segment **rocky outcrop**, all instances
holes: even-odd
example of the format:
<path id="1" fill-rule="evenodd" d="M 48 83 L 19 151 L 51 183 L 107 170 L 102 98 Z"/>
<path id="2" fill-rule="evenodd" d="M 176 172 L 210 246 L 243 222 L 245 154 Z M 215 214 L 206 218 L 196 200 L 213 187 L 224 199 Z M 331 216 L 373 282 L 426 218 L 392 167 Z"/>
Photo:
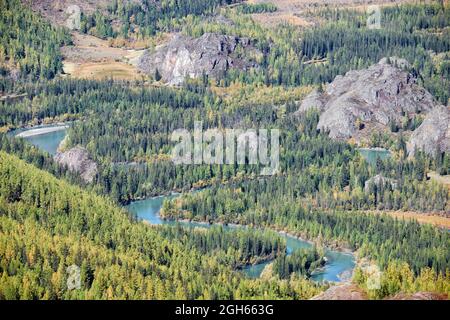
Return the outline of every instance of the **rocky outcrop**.
<path id="1" fill-rule="evenodd" d="M 316 89 L 315 89 L 303 99 L 297 113 L 302 113 L 314 108 L 316 108 L 320 111 L 323 111 L 327 102 L 327 97 L 322 93 L 324 92 L 320 92 Z"/>
<path id="2" fill-rule="evenodd" d="M 440 294 L 432 292 L 418 292 L 411 294 L 399 293 L 395 295 L 392 297 L 387 298 L 386 300 L 448 300 L 448 296 L 444 294 Z"/>
<path id="3" fill-rule="evenodd" d="M 412 134 L 407 146 L 408 154 L 412 156 L 416 150 L 421 150 L 428 154 L 434 155 L 438 149 L 439 152 L 450 152 L 450 109 L 443 106 L 435 108 L 429 112 L 423 122 Z"/>
<path id="4" fill-rule="evenodd" d="M 364 291 L 357 286 L 353 284 L 349 283 L 346 283 L 334 286 L 333 286 L 328 289 L 320 294 L 312 298 L 311 300 L 367 300 L 368 298 Z"/>
<path id="5" fill-rule="evenodd" d="M 397 187 L 397 180 L 388 178 L 380 174 L 378 174 L 364 182 L 366 183 L 365 184 L 364 189 L 367 194 L 370 190 L 370 186 L 373 185 L 377 186 L 381 184 L 385 185 L 390 185 L 392 189 L 398 188 Z"/>
<path id="6" fill-rule="evenodd" d="M 205 74 L 209 76 L 216 77 L 231 68 L 246 70 L 258 66 L 249 56 L 251 56 L 250 51 L 257 55 L 257 50 L 253 47 L 249 39 L 211 33 L 206 33 L 198 38 L 193 38 L 181 35 L 176 35 L 167 43 L 158 47 L 152 52 L 148 51 L 142 55 L 138 63 L 138 69 L 145 73 L 161 78 L 161 80 L 171 85 L 181 85 L 187 77 L 193 78 L 197 78 Z M 241 48 L 245 54 L 244 55 L 238 54 L 238 48 Z"/>
<path id="7" fill-rule="evenodd" d="M 315 297 L 311 298 L 311 300 L 368 300 L 367 294 L 360 288 L 357 285 L 349 283 L 339 284 L 340 285 L 333 286 L 328 289 Z M 417 292 L 411 294 L 399 293 L 391 297 L 384 298 L 386 300 L 446 300 L 448 299 L 447 295 L 430 292 Z"/>
<path id="8" fill-rule="evenodd" d="M 75 147 L 63 152 L 59 152 L 55 155 L 55 159 L 59 164 L 67 166 L 70 170 L 78 173 L 84 181 L 88 183 L 92 182 L 94 178 L 98 171 L 97 164 L 92 160 L 90 158 L 87 150 L 81 147 Z"/>
<path id="9" fill-rule="evenodd" d="M 316 90 L 311 93 L 303 100 L 297 113 L 301 113 L 313 108 L 319 109 L 321 113 L 317 129 L 328 130 L 331 138 L 345 140 L 357 136 L 360 130 L 370 127 L 387 127 L 390 122 L 401 123 L 403 117 L 427 112 L 434 108 L 437 104 L 430 93 L 418 85 L 413 75 L 400 68 L 409 66 L 406 60 L 394 58 L 385 59 L 366 69 L 348 72 L 343 76 L 337 76 L 333 82 L 327 85 L 322 92 Z"/>

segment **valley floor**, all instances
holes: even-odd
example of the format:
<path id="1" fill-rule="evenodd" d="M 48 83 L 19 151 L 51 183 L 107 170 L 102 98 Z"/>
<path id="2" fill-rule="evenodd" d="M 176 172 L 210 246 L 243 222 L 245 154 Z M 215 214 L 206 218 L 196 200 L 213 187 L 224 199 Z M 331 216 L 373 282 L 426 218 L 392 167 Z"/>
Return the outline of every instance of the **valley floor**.
<path id="1" fill-rule="evenodd" d="M 430 224 L 434 226 L 450 230 L 450 215 L 437 215 L 433 213 L 421 213 L 410 211 L 367 211 L 368 213 L 379 214 L 386 214 L 392 217 L 405 220 L 416 220 L 422 224 Z"/>

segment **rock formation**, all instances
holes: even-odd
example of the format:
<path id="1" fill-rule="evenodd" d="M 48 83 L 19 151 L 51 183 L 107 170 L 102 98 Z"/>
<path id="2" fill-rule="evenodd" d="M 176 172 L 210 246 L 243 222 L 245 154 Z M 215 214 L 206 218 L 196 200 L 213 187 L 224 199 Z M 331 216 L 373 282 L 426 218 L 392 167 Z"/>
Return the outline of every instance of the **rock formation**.
<path id="1" fill-rule="evenodd" d="M 364 182 L 366 183 L 365 184 L 364 189 L 367 194 L 370 190 L 370 185 L 374 185 L 377 186 L 381 184 L 386 185 L 390 184 L 392 189 L 398 188 L 397 187 L 397 181 L 394 179 L 387 178 L 380 174 L 378 174 Z"/>
<path id="2" fill-rule="evenodd" d="M 142 55 L 138 63 L 138 69 L 153 76 L 161 77 L 161 80 L 171 85 L 180 85 L 188 77 L 193 78 L 197 78 L 205 74 L 214 77 L 216 77 L 231 68 L 247 70 L 258 65 L 249 57 L 251 52 L 258 55 L 258 51 L 252 46 L 250 39 L 212 33 L 206 33 L 198 38 L 193 38 L 181 35 L 176 35 L 167 43 L 158 47 L 152 52 L 148 51 Z M 243 49 L 248 55 L 241 56 L 238 52 L 239 47 Z"/>
<path id="3" fill-rule="evenodd" d="M 412 134 L 407 146 L 408 154 L 413 155 L 416 150 L 422 150 L 428 154 L 434 155 L 438 149 L 441 152 L 450 152 L 450 109 L 440 105 L 429 112 L 423 122 Z"/>
<path id="4" fill-rule="evenodd" d="M 384 58 L 378 63 L 366 69 L 348 72 L 343 76 L 337 76 L 334 81 L 326 86 L 322 93 L 316 90 L 305 98 L 297 112 L 301 113 L 313 108 L 318 108 L 321 113 L 317 129 L 328 130 L 331 138 L 344 140 L 354 137 L 358 138 L 359 131 L 365 128 L 374 128 L 387 127 L 391 120 L 399 125 L 405 115 L 412 117 L 414 114 L 426 113 L 435 107 L 437 103 L 429 92 L 418 85 L 416 79 L 409 73 L 399 67 L 407 67 L 408 63 L 402 59 L 392 58 L 388 59 Z"/>
<path id="5" fill-rule="evenodd" d="M 88 183 L 92 182 L 94 178 L 98 171 L 97 164 L 92 160 L 90 158 L 87 150 L 82 147 L 75 147 L 63 152 L 58 152 L 55 156 L 55 160 L 60 164 L 67 166 L 70 170 L 78 173 L 84 181 Z"/>
<path id="6" fill-rule="evenodd" d="M 420 291 L 422 292 L 418 292 L 411 294 L 399 293 L 395 295 L 392 297 L 387 298 L 386 300 L 448 300 L 448 299 L 447 295 L 443 294 L 433 293 L 435 292 L 426 292 Z"/>

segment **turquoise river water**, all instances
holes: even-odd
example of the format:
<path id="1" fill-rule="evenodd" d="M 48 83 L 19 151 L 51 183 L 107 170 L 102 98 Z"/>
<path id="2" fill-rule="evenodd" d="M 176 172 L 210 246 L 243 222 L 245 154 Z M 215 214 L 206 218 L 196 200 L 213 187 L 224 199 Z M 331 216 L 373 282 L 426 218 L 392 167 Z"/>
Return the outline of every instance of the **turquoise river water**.
<path id="1" fill-rule="evenodd" d="M 327 263 L 322 269 L 318 270 L 312 275 L 312 279 L 316 281 L 332 281 L 339 282 L 350 275 L 355 265 L 354 255 L 348 253 L 331 250 L 326 250 Z M 176 222 L 162 220 L 159 216 L 159 212 L 165 199 L 173 198 L 180 195 L 174 194 L 173 195 L 161 196 L 133 202 L 125 207 L 131 212 L 137 215 L 137 217 L 152 224 L 175 224 Z M 32 136 L 25 138 L 28 141 L 39 148 L 48 152 L 53 155 L 55 154 L 59 145 L 66 135 L 67 129 Z M 288 254 L 297 249 L 311 247 L 311 243 L 283 234 L 286 240 Z M 253 278 L 260 277 L 262 270 L 271 261 L 245 267 L 242 271 L 248 276 Z M 191 222 L 183 222 L 184 225 L 191 227 L 211 227 L 209 225 Z M 26 130 L 21 129 L 14 132 L 12 134 L 17 134 Z M 224 227 L 226 229 L 233 227 Z"/>

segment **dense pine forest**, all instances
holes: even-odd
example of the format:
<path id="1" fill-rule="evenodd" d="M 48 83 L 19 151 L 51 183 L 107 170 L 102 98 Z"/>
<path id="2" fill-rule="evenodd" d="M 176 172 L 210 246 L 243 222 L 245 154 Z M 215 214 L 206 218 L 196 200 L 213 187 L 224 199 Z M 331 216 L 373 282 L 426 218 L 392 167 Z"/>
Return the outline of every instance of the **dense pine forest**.
<path id="1" fill-rule="evenodd" d="M 158 89 L 146 89 L 134 90 L 125 85 L 87 81 L 78 83 L 72 80 L 60 80 L 42 90 L 43 86 L 37 85 L 29 87 L 30 97 L 18 102 L 4 103 L 2 107 L 3 123 L 25 123 L 32 120 L 36 113 L 31 113 L 27 107 L 30 102 L 36 100 L 40 102 L 39 119 L 64 117 L 84 120 L 75 122 L 69 131 L 66 147 L 83 145 L 101 165 L 96 187 L 104 194 L 111 194 L 117 201 L 125 203 L 138 197 L 149 196 L 176 190 L 181 191 L 220 183 L 236 176 L 249 176 L 257 174 L 261 169 L 257 166 L 233 165 L 214 166 L 210 165 L 174 165 L 170 159 L 171 142 L 170 135 L 176 128 L 192 128 L 196 120 L 203 119 L 204 129 L 218 127 L 230 127 L 252 123 L 261 128 L 275 126 L 282 129 L 281 143 L 285 146 L 280 157 L 282 175 L 271 179 L 266 185 L 271 196 L 279 184 L 279 195 L 289 195 L 293 198 L 312 196 L 321 207 L 351 209 L 411 209 L 419 211 L 444 211 L 448 209 L 448 194 L 445 187 L 424 182 L 427 171 L 448 168 L 448 155 L 434 159 L 421 154 L 413 160 L 404 158 L 388 160 L 373 168 L 364 161 L 354 148 L 343 143 L 337 143 L 315 130 L 319 116 L 314 111 L 298 120 L 290 118 L 266 105 L 258 104 L 237 109 L 232 105 L 223 110 L 223 103 L 214 99 L 212 93 L 202 95 L 188 90 Z M 378 172 L 399 180 L 399 186 L 394 190 L 388 185 L 371 185 L 371 197 L 365 197 L 364 183 Z M 400 154 L 406 155 L 406 146 L 400 139 L 396 144 Z M 260 192 L 262 186 L 256 181 L 248 181 L 244 184 L 257 184 Z M 337 196 L 330 197 L 330 190 L 335 190 Z M 4 144 L 12 143 L 5 137 Z"/>
<path id="2" fill-rule="evenodd" d="M 314 248 L 312 249 L 301 249 L 296 251 L 291 255 L 283 254 L 276 258 L 273 263 L 272 272 L 282 279 L 289 278 L 292 273 L 298 273 L 306 275 L 311 275 L 312 271 L 313 271 L 322 266 L 326 263 L 323 256 Z"/>
<path id="3" fill-rule="evenodd" d="M 241 0 L 187 0 L 165 1 L 158 1 L 147 0 L 136 3 L 129 1 L 124 2 L 122 1 L 114 0 L 107 6 L 108 17 L 103 13 L 98 11 L 91 15 L 83 15 L 81 23 L 81 31 L 85 33 L 91 33 L 101 38 L 114 37 L 120 37 L 127 38 L 138 30 L 138 37 L 146 37 L 154 35 L 159 31 L 166 30 L 170 24 L 172 19 L 192 15 L 196 16 L 211 13 L 217 8 L 221 6 L 233 4 L 241 2 Z M 122 22 L 122 26 L 119 31 L 114 31 L 112 25 L 113 19 L 117 19 Z"/>
<path id="4" fill-rule="evenodd" d="M 62 71 L 62 56 L 59 49 L 62 45 L 71 43 L 70 37 L 68 32 L 61 28 L 55 28 L 41 18 L 36 15 L 29 9 L 22 7 L 18 10 L 19 0 L 2 0 L 0 3 L 0 27 L 2 32 L 0 34 L 0 74 L 5 75 L 8 69 L 14 70 L 14 78 L 23 77 L 29 77 L 34 80 L 39 79 L 50 79 L 54 77 Z"/>
<path id="5" fill-rule="evenodd" d="M 221 189 L 217 192 L 208 190 L 201 193 L 186 196 L 178 211 L 169 204 L 164 207 L 163 215 L 172 218 L 186 218 L 202 221 L 233 223 L 269 227 L 279 230 L 283 230 L 299 236 L 311 239 L 319 239 L 320 243 L 344 243 L 354 250 L 358 249 L 360 254 L 369 256 L 376 259 L 384 268 L 392 258 L 407 261 L 414 271 L 419 272 L 422 267 L 432 267 L 435 271 L 445 273 L 449 266 L 447 251 L 450 239 L 448 234 L 432 228 L 421 227 L 417 222 L 401 222 L 387 216 L 379 215 L 356 214 L 350 211 L 343 212 L 336 210 L 330 212 L 312 209 L 310 205 L 275 194 L 278 201 L 273 203 L 274 189 L 270 196 L 266 194 L 243 189 Z"/>
<path id="6" fill-rule="evenodd" d="M 307 17 L 319 22 L 306 29 L 283 23 L 270 29 L 252 20 L 252 14 L 275 13 L 277 4 L 249 4 L 231 0 L 148 1 L 134 2 L 112 1 L 105 11 L 82 14 L 80 32 L 104 39 L 137 39 L 152 41 L 163 34 L 177 32 L 196 38 L 208 32 L 248 37 L 261 54 L 256 57 L 258 67 L 243 72 L 233 68 L 216 78 L 205 76 L 188 80 L 180 87 L 165 86 L 151 77 L 137 81 L 75 79 L 62 74 L 63 58 L 59 47 L 73 43 L 69 31 L 51 24 L 16 0 L 0 0 L 0 96 L 20 95 L 20 99 L 0 99 L 0 299 L 310 299 L 333 284 L 310 281 L 313 273 L 327 264 L 325 248 L 352 251 L 358 262 L 369 261 L 382 269 L 381 286 L 376 291 L 366 287 L 367 275 L 358 263 L 351 280 L 375 300 L 398 294 L 427 291 L 450 295 L 450 234 L 445 230 L 413 220 L 400 220 L 386 214 L 393 211 L 446 216 L 450 212 L 449 187 L 429 178 L 429 173 L 450 174 L 450 154 L 438 151 L 434 155 L 420 152 L 408 157 L 406 138 L 424 121 L 421 116 L 407 121 L 402 127 L 390 124 L 394 136 L 375 135 L 370 138 L 371 147 L 388 147 L 392 156 L 369 164 L 360 153 L 356 144 L 331 139 L 326 132 L 317 130 L 320 112 L 314 109 L 298 116 L 299 102 L 314 89 L 323 90 L 323 85 L 348 71 L 368 67 L 387 55 L 405 58 L 410 64 L 408 71 L 442 104 L 448 106 L 450 95 L 450 7 L 442 3 L 390 6 L 381 9 L 385 27 L 377 31 L 366 28 L 366 13 L 348 9 L 308 8 Z M 217 128 L 280 129 L 280 171 L 272 176 L 260 176 L 262 165 L 236 164 L 210 165 L 175 165 L 170 158 L 174 129 L 193 129 L 195 121 L 202 121 L 203 130 Z M 16 128 L 67 121 L 70 126 L 59 152 L 82 145 L 99 168 L 91 183 L 84 181 L 77 173 L 57 163 L 51 155 L 10 133 Z M 122 207 L 131 201 L 181 191 L 179 198 L 164 202 L 160 214 L 163 219 L 184 221 L 167 225 L 148 225 Z M 82 289 L 66 291 L 67 266 L 80 265 Z M 287 242 L 280 232 L 314 242 L 314 247 L 287 252 Z M 252 279 L 240 271 L 243 267 L 270 261 L 260 278 Z M 375 175 L 387 178 L 374 183 Z M 197 224 L 186 228 L 186 220 Z"/>
<path id="7" fill-rule="evenodd" d="M 6 299 L 62 299 L 105 299 L 109 298 L 146 299 L 223 299 L 259 297 L 272 298 L 307 298 L 321 289 L 305 280 L 293 278 L 288 281 L 249 280 L 232 271 L 224 261 L 235 262 L 235 253 L 244 255 L 237 260 L 262 253 L 250 248 L 245 249 L 240 246 L 240 238 L 244 241 L 272 243 L 272 250 L 279 251 L 283 246 L 275 236 L 241 231 L 222 237 L 220 230 L 213 230 L 203 235 L 199 234 L 188 240 L 184 240 L 183 230 L 158 230 L 133 220 L 124 210 L 116 207 L 107 199 L 92 195 L 26 163 L 1 151 L 0 156 L 0 175 L 2 183 L 0 188 L 1 276 L 0 297 Z M 72 264 L 81 265 L 84 291 L 68 291 L 63 289 L 67 279 L 66 267 Z M 209 246 L 232 249 L 220 256 L 201 254 Z M 200 245 L 200 238 L 210 239 L 206 245 Z"/>

